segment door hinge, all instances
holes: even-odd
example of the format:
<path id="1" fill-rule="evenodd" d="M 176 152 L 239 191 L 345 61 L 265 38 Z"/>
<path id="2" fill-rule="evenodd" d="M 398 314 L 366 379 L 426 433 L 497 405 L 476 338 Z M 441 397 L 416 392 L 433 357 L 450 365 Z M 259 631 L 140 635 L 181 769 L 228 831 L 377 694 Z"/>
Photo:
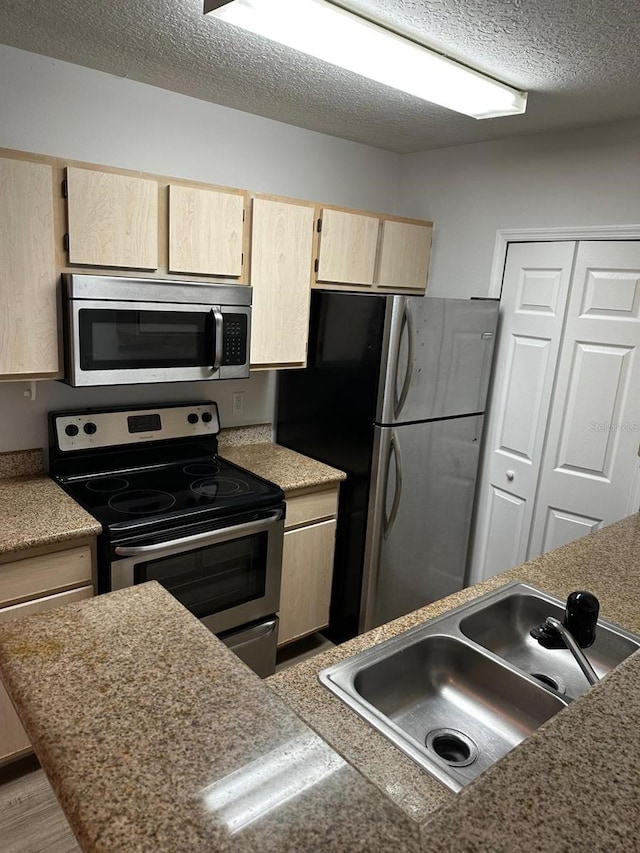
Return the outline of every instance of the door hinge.
<path id="1" fill-rule="evenodd" d="M 64 198 L 68 198 L 68 183 L 66 178 L 62 181 L 61 185 L 61 189 L 62 197 Z"/>
<path id="2" fill-rule="evenodd" d="M 243 207 L 243 217 L 242 221 L 245 222 L 246 211 Z"/>
<path id="3" fill-rule="evenodd" d="M 322 229 L 322 220 L 320 217 L 317 222 L 317 232 L 320 233 Z"/>
<path id="4" fill-rule="evenodd" d="M 241 266 L 243 266 L 244 262 L 244 253 L 241 253 Z"/>
<path id="5" fill-rule="evenodd" d="M 63 236 L 63 248 L 65 251 L 69 251 L 69 235 L 70 234 L 66 233 Z"/>
<path id="6" fill-rule="evenodd" d="M 320 259 L 316 258 L 314 264 L 314 270 L 317 274 L 319 267 L 319 260 Z"/>

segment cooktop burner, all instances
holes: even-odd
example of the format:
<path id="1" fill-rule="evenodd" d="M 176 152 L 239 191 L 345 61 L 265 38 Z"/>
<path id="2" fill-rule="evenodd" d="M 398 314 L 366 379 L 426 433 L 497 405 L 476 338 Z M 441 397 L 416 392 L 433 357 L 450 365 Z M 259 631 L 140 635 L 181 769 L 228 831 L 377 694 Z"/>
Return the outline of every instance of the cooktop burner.
<path id="1" fill-rule="evenodd" d="M 120 513 L 150 516 L 168 510 L 176 503 L 176 498 L 168 493 L 156 490 L 126 490 L 108 499 L 108 506 Z"/>
<path id="2" fill-rule="evenodd" d="M 195 463 L 193 464 L 187 465 L 183 468 L 183 472 L 188 475 L 196 477 L 209 476 L 219 473 L 220 470 L 219 465 L 211 463 Z"/>
<path id="3" fill-rule="evenodd" d="M 128 488 L 129 482 L 124 478 L 102 477 L 87 483 L 86 487 L 91 491 L 103 493 L 118 492 Z"/>
<path id="4" fill-rule="evenodd" d="M 223 497 L 244 494 L 251 492 L 250 485 L 243 480 L 237 478 L 231 479 L 227 477 L 217 477 L 209 479 L 202 480 L 192 484 L 190 488 L 197 495 L 208 497 Z"/>

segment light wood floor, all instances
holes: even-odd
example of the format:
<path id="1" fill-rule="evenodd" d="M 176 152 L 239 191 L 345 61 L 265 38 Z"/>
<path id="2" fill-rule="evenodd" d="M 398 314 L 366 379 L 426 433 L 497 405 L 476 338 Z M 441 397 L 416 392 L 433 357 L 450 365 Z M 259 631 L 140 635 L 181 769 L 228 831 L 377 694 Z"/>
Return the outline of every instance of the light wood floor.
<path id="1" fill-rule="evenodd" d="M 30 757 L 0 769 L 0 848 L 3 853 L 80 853 L 80 849 L 44 773 L 40 767 L 35 757 Z"/>
<path id="2" fill-rule="evenodd" d="M 279 672 L 316 655 L 330 648 L 334 647 L 334 644 L 320 633 L 316 633 L 282 648 L 277 652 L 276 672 Z"/>

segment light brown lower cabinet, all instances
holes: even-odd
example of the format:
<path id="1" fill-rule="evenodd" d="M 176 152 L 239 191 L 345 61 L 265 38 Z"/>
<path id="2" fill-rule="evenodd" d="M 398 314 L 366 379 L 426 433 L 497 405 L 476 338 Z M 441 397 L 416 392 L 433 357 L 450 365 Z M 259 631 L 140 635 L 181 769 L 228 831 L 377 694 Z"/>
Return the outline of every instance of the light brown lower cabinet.
<path id="1" fill-rule="evenodd" d="M 320 630 L 328 625 L 332 583 L 338 496 L 338 484 L 333 484 L 297 494 L 287 494 L 286 499 L 287 508 L 283 549 L 282 576 L 279 617 L 278 646 L 282 646 Z"/>
<path id="2" fill-rule="evenodd" d="M 285 532 L 284 537 L 280 619 L 278 635 L 278 646 L 283 645 L 310 634 L 329 625 L 329 610 L 331 594 L 336 521 L 332 519 Z"/>
<path id="3" fill-rule="evenodd" d="M 0 564 L 0 624 L 25 616 L 63 606 L 67 604 L 92 597 L 94 593 L 93 580 L 93 545 L 83 544 L 78 547 L 30 556 Z M 0 765 L 22 756 L 30 751 L 31 744 L 5 689 L 0 680 Z M 54 590 L 72 584 L 77 587 L 58 592 Z"/>

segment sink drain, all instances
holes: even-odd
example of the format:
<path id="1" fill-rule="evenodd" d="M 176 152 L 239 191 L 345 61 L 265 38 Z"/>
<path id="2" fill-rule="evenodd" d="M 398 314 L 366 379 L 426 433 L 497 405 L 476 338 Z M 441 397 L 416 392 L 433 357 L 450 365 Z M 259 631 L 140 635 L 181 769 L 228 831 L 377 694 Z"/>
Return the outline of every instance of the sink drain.
<path id="1" fill-rule="evenodd" d="M 441 728 L 429 732 L 425 740 L 426 747 L 437 755 L 450 766 L 463 767 L 471 764 L 478 758 L 478 749 L 473 740 L 460 731 L 445 728 Z"/>
<path id="2" fill-rule="evenodd" d="M 553 689 L 557 692 L 562 694 L 566 694 L 566 687 L 564 683 L 560 678 L 552 677 L 544 673 L 531 672 L 530 675 L 544 685 Z"/>

